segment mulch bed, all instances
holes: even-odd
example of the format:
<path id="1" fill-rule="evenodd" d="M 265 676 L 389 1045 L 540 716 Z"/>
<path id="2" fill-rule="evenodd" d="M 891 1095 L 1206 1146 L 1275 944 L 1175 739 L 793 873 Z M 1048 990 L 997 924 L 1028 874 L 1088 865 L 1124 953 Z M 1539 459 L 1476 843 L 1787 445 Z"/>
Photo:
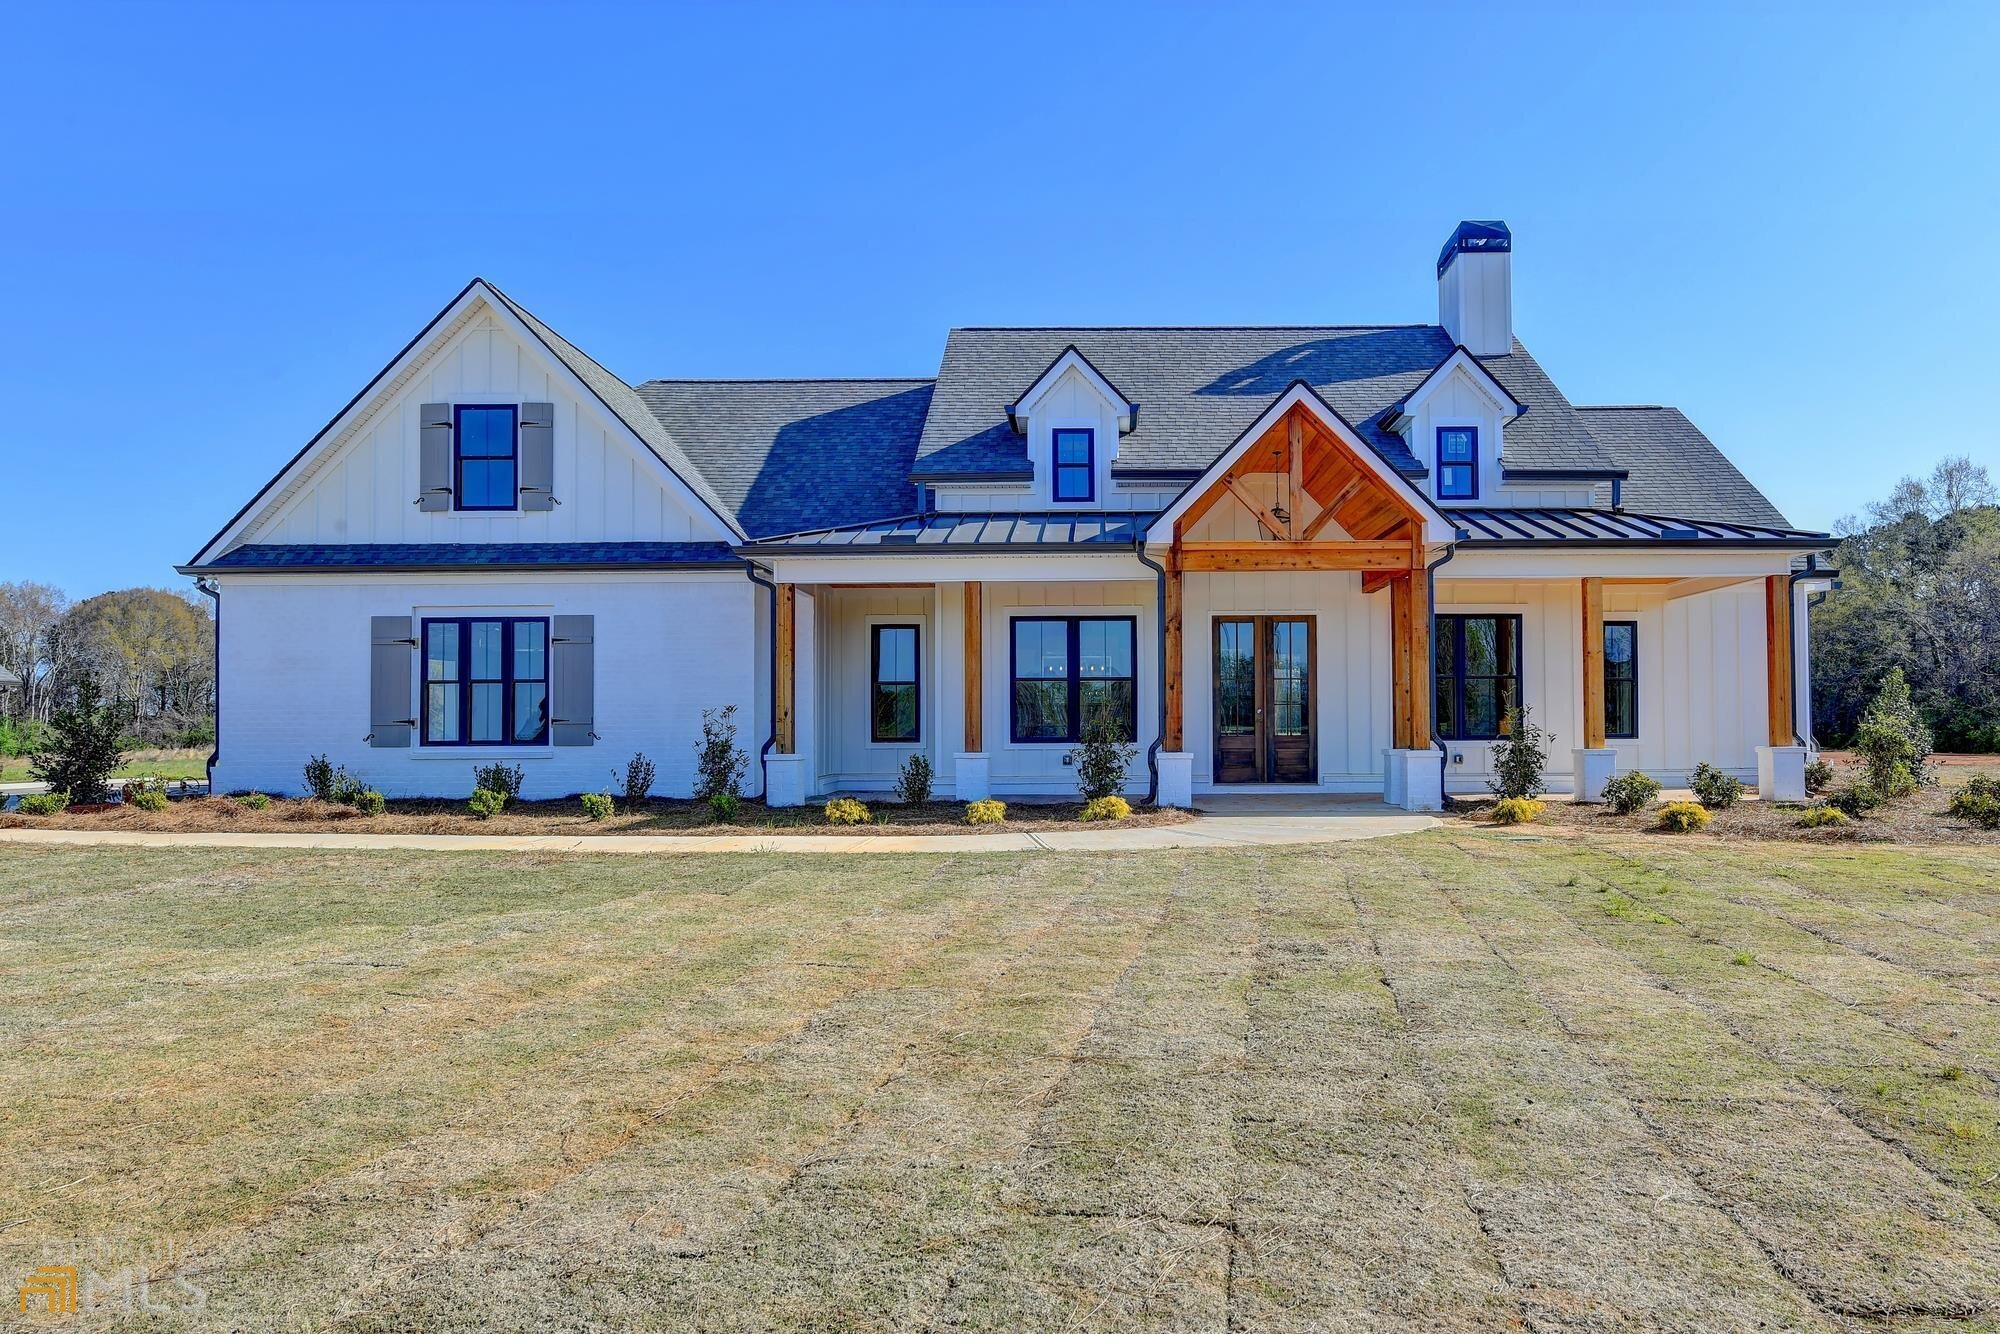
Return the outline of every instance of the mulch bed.
<path id="1" fill-rule="evenodd" d="M 273 800 L 266 810 L 254 811 L 227 797 L 174 800 L 166 811 L 150 813 L 125 805 L 70 810 L 50 818 L 0 812 L 0 827 L 183 832 L 329 832 L 387 834 L 597 836 L 739 834 L 802 836 L 829 834 L 868 836 L 940 835 L 1106 828 L 1106 824 L 1081 822 L 1082 803 L 1009 803 L 1004 825 L 966 825 L 963 804 L 950 801 L 908 807 L 893 802 L 871 803 L 872 823 L 837 827 L 826 822 L 821 803 L 777 810 L 746 800 L 733 824 L 715 823 L 705 804 L 686 800 L 651 800 L 640 811 L 627 813 L 622 803 L 611 819 L 592 823 L 576 799 L 519 803 L 483 822 L 470 815 L 462 801 L 392 800 L 384 814 L 370 817 L 346 806 L 312 800 Z M 1174 825 L 1192 818 L 1184 811 L 1135 805 L 1131 817 L 1115 824 L 1122 828 Z"/>

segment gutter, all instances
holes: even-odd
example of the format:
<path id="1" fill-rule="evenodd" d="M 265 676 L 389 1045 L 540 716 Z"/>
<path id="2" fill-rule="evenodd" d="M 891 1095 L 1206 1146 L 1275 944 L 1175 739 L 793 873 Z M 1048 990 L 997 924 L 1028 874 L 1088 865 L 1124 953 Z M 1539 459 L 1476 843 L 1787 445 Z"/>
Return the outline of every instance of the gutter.
<path id="1" fill-rule="evenodd" d="M 775 727 L 778 647 L 777 640 L 777 590 L 769 571 L 747 560 L 744 564 L 745 573 L 751 582 L 764 588 L 769 594 L 768 632 L 769 654 L 767 717 L 767 734 L 759 750 L 758 759 L 763 798 L 768 802 L 768 756 L 775 743 Z"/>
<path id="2" fill-rule="evenodd" d="M 1149 775 L 1148 805 L 1156 805 L 1159 793 L 1158 757 L 1163 743 L 1167 709 L 1166 698 L 1167 651 L 1165 630 L 1167 588 L 1167 569 L 1146 554 L 1143 535 L 1134 542 L 1134 554 L 1140 562 L 1156 572 L 1156 624 L 1157 660 L 1156 683 L 1157 708 L 1156 735 L 1147 752 Z"/>
<path id="3" fill-rule="evenodd" d="M 1803 580 L 1811 578 L 1827 578 L 1830 572 L 1818 567 L 1819 554 L 1815 552 L 1808 555 L 1805 567 L 1788 575 L 1787 598 L 1793 600 L 1797 585 Z M 1787 669 L 1795 678 L 1798 660 L 1798 639 L 1803 621 L 1809 630 L 1810 601 L 1807 614 L 1804 618 L 1791 617 Z M 1802 748 L 1813 751 L 1815 745 L 1801 734 L 1798 725 L 1798 712 L 1799 702 L 1795 695 L 1792 704 L 1791 730 L 1794 742 Z M 1811 717 L 1810 678 L 1807 683 L 1807 717 Z M 1805 731 L 1811 732 L 1810 721 Z"/>
<path id="4" fill-rule="evenodd" d="M 522 562 L 467 564 L 349 564 L 251 565 L 194 565 L 174 567 L 177 573 L 197 578 L 219 573 L 234 575 L 364 574 L 439 574 L 452 575 L 501 573 L 646 572 L 675 571 L 680 572 L 726 571 L 739 563 L 735 559 L 692 562 L 590 562 L 586 563 Z"/>
<path id="5" fill-rule="evenodd" d="M 208 796 L 216 795 L 213 771 L 219 761 L 221 728 L 222 679 L 220 673 L 220 645 L 222 629 L 222 618 L 220 602 L 220 586 L 207 576 L 196 576 L 195 583 L 197 590 L 212 601 L 215 619 L 212 646 L 212 669 L 214 700 L 215 743 L 205 763 L 205 772 L 208 782 Z"/>
<path id="6" fill-rule="evenodd" d="M 1458 542 L 1446 544 L 1444 555 L 1426 567 L 1429 628 L 1427 638 L 1430 650 L 1429 660 L 1423 666 L 1423 673 L 1433 708 L 1435 703 L 1435 649 L 1437 618 L 1435 589 L 1436 571 L 1456 556 Z M 1439 752 L 1441 809 L 1447 799 L 1444 785 L 1449 763 L 1449 750 L 1439 732 L 1436 719 L 1432 717 L 1433 744 Z M 1412 675 L 1416 674 L 1417 666 L 1412 663 Z"/>

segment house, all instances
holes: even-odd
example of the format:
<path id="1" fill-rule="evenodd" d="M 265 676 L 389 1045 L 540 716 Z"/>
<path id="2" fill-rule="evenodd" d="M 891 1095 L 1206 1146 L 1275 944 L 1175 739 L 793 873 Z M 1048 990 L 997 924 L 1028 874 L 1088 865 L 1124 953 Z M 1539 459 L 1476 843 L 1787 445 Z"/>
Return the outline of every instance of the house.
<path id="1" fill-rule="evenodd" d="M 1308 327 L 956 328 L 933 378 L 867 380 L 621 380 L 487 281 L 473 280 L 181 569 L 218 601 L 219 789 L 297 790 L 306 756 L 323 751 L 390 795 L 465 794 L 475 761 L 519 762 L 531 798 L 602 789 L 635 751 L 657 761 L 661 795 L 689 794 L 703 711 L 735 705 L 756 791 L 783 805 L 831 792 L 887 791 L 908 755 L 928 754 L 946 796 L 1073 793 L 1069 753 L 1086 721 L 1103 714 L 1140 746 L 1131 792 L 1175 804 L 1223 790 L 1376 794 L 1406 809 L 1437 808 L 1443 793 L 1483 791 L 1512 705 L 1555 734 L 1551 784 L 1592 800 L 1616 771 L 1643 770 L 1673 785 L 1706 760 L 1786 799 L 1804 795 L 1807 597 L 1830 584 L 1827 534 L 1796 530 L 1682 413 L 1663 406 L 1576 407 L 1513 334 L 1509 229 L 1474 221 L 1455 228 L 1436 263 L 1437 323 Z"/>

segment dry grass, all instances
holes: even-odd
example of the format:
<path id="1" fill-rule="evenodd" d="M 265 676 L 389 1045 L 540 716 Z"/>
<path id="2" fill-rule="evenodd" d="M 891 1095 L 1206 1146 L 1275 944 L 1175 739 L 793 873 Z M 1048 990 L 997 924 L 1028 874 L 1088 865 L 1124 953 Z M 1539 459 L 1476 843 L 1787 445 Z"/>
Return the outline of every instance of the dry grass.
<path id="1" fill-rule="evenodd" d="M 127 752 L 114 777 L 120 779 L 155 777 L 171 780 L 190 779 L 205 779 L 208 748 L 161 748 Z M 28 756 L 0 756 L 0 782 L 12 783 L 34 781 Z"/>
<path id="2" fill-rule="evenodd" d="M 1672 1328 L 1973 1328 L 2000 1322 L 2000 858 L 1988 851 L 1507 835 L 1452 829 L 1318 849 L 1106 855 L 611 857 L 552 855 L 1 850 L 0 1266 L 22 1272 L 64 1237 L 178 1245 L 217 1325 L 296 1328 Z"/>

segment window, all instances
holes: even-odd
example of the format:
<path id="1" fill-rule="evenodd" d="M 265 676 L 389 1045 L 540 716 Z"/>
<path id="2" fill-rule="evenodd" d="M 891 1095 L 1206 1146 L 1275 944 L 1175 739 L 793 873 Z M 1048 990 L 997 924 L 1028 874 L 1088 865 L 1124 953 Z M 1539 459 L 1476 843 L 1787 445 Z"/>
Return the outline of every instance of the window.
<path id="1" fill-rule="evenodd" d="M 1638 734 L 1637 699 L 1636 621 L 1606 621 L 1603 626 L 1604 642 L 1605 730 L 1607 738 L 1636 739 Z"/>
<path id="2" fill-rule="evenodd" d="M 1136 684 L 1134 674 L 1135 618 L 1020 618 L 1012 622 L 1012 739 L 1015 743 L 1078 741 L 1091 720 L 1104 715 L 1112 719 L 1122 740 L 1136 740 Z"/>
<path id="3" fill-rule="evenodd" d="M 917 742 L 920 738 L 920 691 L 918 658 L 919 630 L 915 625 L 876 625 L 872 627 L 871 720 L 871 740 L 875 742 Z"/>
<path id="4" fill-rule="evenodd" d="M 1057 501 L 1091 501 L 1094 497 L 1094 432 L 1089 429 L 1058 429 L 1053 432 L 1053 498 Z"/>
<path id="5" fill-rule="evenodd" d="M 1477 497 L 1478 432 L 1476 427 L 1459 426 L 1437 428 L 1437 485 L 1436 494 L 1439 499 L 1473 499 Z"/>
<path id="6" fill-rule="evenodd" d="M 1457 740 L 1493 740 L 1506 734 L 1506 714 L 1520 703 L 1520 656 L 1521 618 L 1517 615 L 1439 615 L 1433 648 L 1436 726 L 1441 738 Z"/>
<path id="7" fill-rule="evenodd" d="M 544 745 L 549 735 L 549 687 L 548 621 L 540 619 L 425 619 L 423 623 L 423 742 L 427 745 Z"/>
<path id="8" fill-rule="evenodd" d="M 483 406 L 459 405 L 454 410 L 454 456 L 456 507 L 460 510 L 515 510 L 518 505 L 517 468 L 517 439 L 518 409 L 514 406 Z"/>

